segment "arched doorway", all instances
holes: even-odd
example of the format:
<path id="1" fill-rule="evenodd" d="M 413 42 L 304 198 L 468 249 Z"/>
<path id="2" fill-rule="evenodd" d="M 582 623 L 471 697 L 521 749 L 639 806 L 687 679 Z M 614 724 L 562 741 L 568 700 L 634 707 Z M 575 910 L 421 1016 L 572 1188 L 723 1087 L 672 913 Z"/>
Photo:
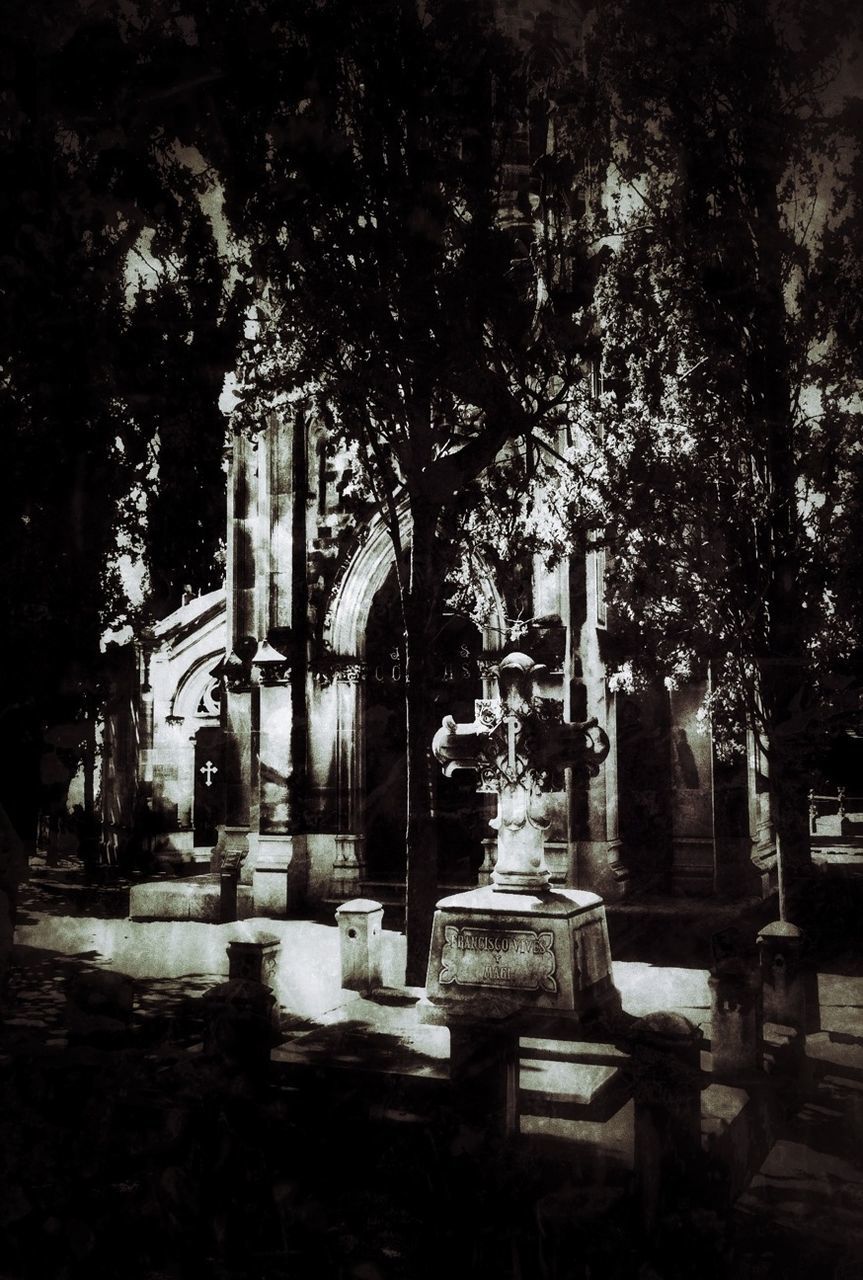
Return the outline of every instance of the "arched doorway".
<path id="1" fill-rule="evenodd" d="M 398 881 L 405 879 L 406 749 L 403 660 L 400 641 L 402 629 L 394 567 L 372 601 L 366 634 L 365 785 L 364 805 L 367 877 L 373 880 Z M 474 773 L 458 770 L 450 779 L 434 768 L 434 809 L 438 835 L 440 884 L 472 885 L 483 860 L 482 840 L 489 835 L 487 805 L 477 793 Z M 478 662 L 483 640 L 476 626 L 463 615 L 443 614 L 435 636 L 431 693 L 437 723 L 448 713 L 460 721 L 473 720 L 474 700 L 482 694 Z"/>

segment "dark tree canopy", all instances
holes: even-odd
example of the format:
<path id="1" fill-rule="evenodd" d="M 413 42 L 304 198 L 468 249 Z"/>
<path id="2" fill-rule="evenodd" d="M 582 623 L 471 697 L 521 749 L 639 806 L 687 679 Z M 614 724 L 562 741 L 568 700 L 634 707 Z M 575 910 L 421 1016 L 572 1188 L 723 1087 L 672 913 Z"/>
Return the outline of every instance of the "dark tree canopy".
<path id="1" fill-rule="evenodd" d="M 106 625 L 129 619 L 129 597 L 116 567 L 117 550 L 142 551 L 163 610 L 177 603 L 179 587 L 213 585 L 213 560 L 222 526 L 222 428 L 216 404 L 224 373 L 221 278 L 214 268 L 213 234 L 202 215 L 194 185 L 160 158 L 136 50 L 124 41 L 117 26 L 87 6 L 71 2 L 52 6 L 50 14 L 14 3 L 2 6 L 6 44 L 2 68 L 3 129 L 0 133 L 0 227 L 3 239 L 3 304 L 0 326 L 0 398 L 7 444 L 2 479 L 2 584 L 8 612 L 0 707 L 4 794 L 24 835 L 31 837 L 43 728 L 59 721 L 75 723 L 92 710 L 100 676 L 100 638 Z M 174 275 L 189 280 L 187 290 L 166 289 L 156 281 L 135 301 L 127 276 L 129 255 L 147 227 L 158 231 L 155 253 L 172 257 Z M 164 452 L 160 471 L 152 465 L 160 447 Z M 74 730 L 65 734 L 74 757 Z"/>

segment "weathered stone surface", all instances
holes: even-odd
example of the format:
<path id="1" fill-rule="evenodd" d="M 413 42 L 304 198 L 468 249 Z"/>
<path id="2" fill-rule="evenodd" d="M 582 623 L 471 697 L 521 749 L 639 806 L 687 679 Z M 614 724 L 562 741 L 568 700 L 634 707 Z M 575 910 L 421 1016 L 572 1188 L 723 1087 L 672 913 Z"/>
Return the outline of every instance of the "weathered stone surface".
<path id="1" fill-rule="evenodd" d="M 219 924 L 221 916 L 221 892 L 218 880 L 210 877 L 197 877 L 192 880 L 170 880 L 156 881 L 133 886 L 130 890 L 130 917 L 134 920 L 168 921 L 173 920 L 190 920 Z"/>
<path id="2" fill-rule="evenodd" d="M 341 971 L 341 984 L 344 989 L 365 992 L 373 991 L 382 985 L 382 930 L 383 910 L 382 903 L 369 899 L 352 899 L 338 907 L 335 914 L 339 927 Z"/>
<path id="3" fill-rule="evenodd" d="M 759 974 L 741 961 L 731 961 L 718 967 L 709 980 L 711 995 L 711 1045 L 713 1074 L 717 1079 L 729 1081 L 750 1077 L 761 1070 L 762 1034 L 761 988 Z"/>
<path id="4" fill-rule="evenodd" d="M 536 894 L 502 894 L 488 886 L 440 900 L 435 913 L 427 981 L 428 998 L 432 1003 L 479 1017 L 497 1017 L 523 1009 L 550 1010 L 573 1014 L 616 1005 L 617 998 L 611 975 L 611 961 L 604 907 L 596 895 L 569 889 Z"/>
<path id="5" fill-rule="evenodd" d="M 760 962 L 764 1016 L 765 1020 L 795 1027 L 801 1031 L 818 1029 L 817 1010 L 817 979 L 813 982 L 812 966 L 806 963 L 806 938 L 800 929 L 786 921 L 774 921 L 761 930 L 757 938 Z"/>
<path id="6" fill-rule="evenodd" d="M 272 934 L 263 933 L 252 939 L 233 939 L 228 943 L 227 950 L 229 969 L 229 979 L 241 979 L 260 982 L 269 987 L 274 985 L 277 971 L 279 950 L 281 945 L 280 939 Z"/>

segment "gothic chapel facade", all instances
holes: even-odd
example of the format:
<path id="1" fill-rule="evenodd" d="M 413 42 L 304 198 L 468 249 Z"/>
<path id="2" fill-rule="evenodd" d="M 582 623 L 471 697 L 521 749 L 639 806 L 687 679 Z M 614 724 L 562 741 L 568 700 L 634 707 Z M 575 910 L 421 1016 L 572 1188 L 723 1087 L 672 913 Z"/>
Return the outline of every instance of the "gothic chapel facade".
<path id="1" fill-rule="evenodd" d="M 155 859 L 188 872 L 216 872 L 227 863 L 240 864 L 240 914 L 279 917 L 315 910 L 348 897 L 397 895 L 405 874 L 404 706 L 392 540 L 378 515 L 362 518 L 343 500 L 345 466 L 319 423 L 301 415 L 271 418 L 254 440 L 237 433 L 230 454 L 226 591 L 188 601 L 136 646 L 131 680 L 120 689 L 106 720 L 105 822 L 117 843 L 144 817 Z M 609 900 L 646 893 L 747 895 L 759 886 L 752 856 L 770 840 L 751 763 L 722 764 L 697 716 L 705 690 L 703 684 L 633 696 L 614 688 L 606 662 L 608 621 L 602 589 L 603 553 L 590 551 L 548 571 L 540 558 L 529 558 L 517 582 L 486 580 L 483 627 L 455 613 L 441 616 L 430 696 L 441 713 L 472 719 L 473 699 L 497 695 L 497 664 L 508 651 L 526 651 L 549 668 L 543 695 L 559 700 L 567 719 L 597 718 L 611 745 L 599 776 L 554 795 L 547 850 L 556 882 L 594 890 Z M 486 882 L 496 855 L 487 797 L 476 794 L 469 774 L 439 779 L 433 805 L 442 853 L 441 888 Z M 196 880 L 200 909 L 172 901 L 166 886 L 141 886 L 132 913 L 153 918 L 209 914 L 206 874 Z M 125 755 L 132 768 L 109 767 Z M 513 617 L 532 620 L 514 629 Z"/>

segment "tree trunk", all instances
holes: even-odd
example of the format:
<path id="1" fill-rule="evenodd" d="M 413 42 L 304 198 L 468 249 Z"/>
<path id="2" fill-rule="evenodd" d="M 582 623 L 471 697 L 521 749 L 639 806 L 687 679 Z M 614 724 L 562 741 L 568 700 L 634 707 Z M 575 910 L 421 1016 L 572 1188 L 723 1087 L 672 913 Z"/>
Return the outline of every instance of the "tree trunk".
<path id="1" fill-rule="evenodd" d="M 434 640 L 433 625 L 440 588 L 434 568 L 435 531 L 438 511 L 421 502 L 412 503 L 413 520 L 408 590 L 404 599 L 406 694 L 407 811 L 406 836 L 406 894 L 407 984 L 418 986 L 425 985 L 433 914 L 438 892 L 438 864 L 436 838 L 430 803 L 431 773 L 431 738 L 435 728 L 430 695 L 431 648 Z"/>
<path id="2" fill-rule="evenodd" d="M 806 712 L 810 687 L 805 634 L 805 614 L 801 598 L 798 501 L 789 356 L 786 335 L 788 321 L 782 291 L 781 237 L 776 192 L 777 177 L 757 166 L 751 180 L 756 215 L 754 225 L 761 284 L 755 295 L 755 342 L 750 365 L 754 420 L 754 438 L 761 447 L 767 486 L 767 500 L 761 540 L 765 560 L 763 581 L 766 607 L 765 648 L 760 664 L 763 703 L 767 720 L 771 797 L 776 838 L 781 912 L 792 911 L 793 888 L 810 867 L 806 757 L 808 750 Z"/>

